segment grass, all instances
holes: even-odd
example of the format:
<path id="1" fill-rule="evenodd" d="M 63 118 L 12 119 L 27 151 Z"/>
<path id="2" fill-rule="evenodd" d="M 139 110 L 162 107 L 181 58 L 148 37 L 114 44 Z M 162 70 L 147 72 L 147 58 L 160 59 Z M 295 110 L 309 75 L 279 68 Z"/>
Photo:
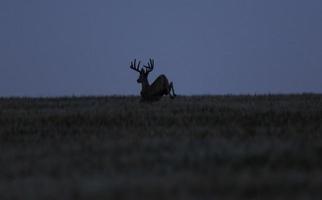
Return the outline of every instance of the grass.
<path id="1" fill-rule="evenodd" d="M 0 199 L 213 199 L 217 197 L 221 199 L 308 199 L 322 197 L 322 95 L 314 94 L 301 95 L 217 96 L 181 96 L 172 101 L 164 98 L 159 102 L 149 104 L 139 103 L 139 97 L 131 96 L 40 98 L 0 98 Z"/>

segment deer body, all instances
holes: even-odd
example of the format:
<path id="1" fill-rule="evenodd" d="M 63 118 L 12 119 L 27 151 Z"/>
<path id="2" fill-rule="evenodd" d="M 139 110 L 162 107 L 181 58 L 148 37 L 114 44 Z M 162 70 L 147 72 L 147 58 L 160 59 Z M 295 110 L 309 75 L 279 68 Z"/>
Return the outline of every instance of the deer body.
<path id="1" fill-rule="evenodd" d="M 167 95 L 170 93 L 169 82 L 165 75 L 161 75 L 150 85 L 147 79 L 145 82 L 142 82 L 141 96 L 143 101 L 155 101 L 160 100 L 163 95 Z"/>
<path id="2" fill-rule="evenodd" d="M 163 95 L 168 95 L 173 99 L 176 95 L 174 92 L 173 83 L 168 81 L 167 77 L 163 74 L 157 77 L 155 81 L 150 85 L 148 79 L 148 74 L 153 70 L 154 64 L 154 62 L 151 58 L 150 61 L 147 66 L 143 66 L 147 69 L 139 69 L 140 63 L 139 61 L 138 66 L 136 66 L 136 60 L 133 61 L 135 62 L 131 62 L 131 64 L 130 68 L 140 73 L 140 75 L 137 81 L 139 84 L 140 82 L 142 86 L 141 93 L 141 101 L 148 102 L 156 101 L 160 100 Z M 172 90 L 172 95 L 171 93 Z"/>

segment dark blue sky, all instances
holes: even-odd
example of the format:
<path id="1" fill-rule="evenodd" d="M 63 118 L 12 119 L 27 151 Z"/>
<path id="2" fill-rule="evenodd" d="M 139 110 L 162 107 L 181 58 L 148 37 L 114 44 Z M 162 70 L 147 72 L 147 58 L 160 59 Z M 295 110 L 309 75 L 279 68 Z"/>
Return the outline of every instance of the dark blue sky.
<path id="1" fill-rule="evenodd" d="M 24 95 L 31 96 L 81 95 L 139 94 L 140 87 L 136 82 L 137 74 L 129 68 L 129 62 L 136 57 L 147 63 L 150 56 L 155 59 L 155 69 L 151 74 L 150 81 L 163 72 L 173 81 L 178 94 L 232 94 L 322 92 L 322 1 L 318 0 L 202 0 L 198 1 L 194 0 L 78 0 L 0 0 L 0 96 Z"/>

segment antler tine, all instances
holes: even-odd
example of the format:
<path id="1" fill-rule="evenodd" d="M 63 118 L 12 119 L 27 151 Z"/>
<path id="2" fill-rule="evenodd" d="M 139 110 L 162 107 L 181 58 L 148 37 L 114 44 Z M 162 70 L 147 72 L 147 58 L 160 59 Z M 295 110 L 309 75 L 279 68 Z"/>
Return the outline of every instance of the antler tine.
<path id="1" fill-rule="evenodd" d="M 146 66 L 145 64 L 144 67 L 146 68 L 146 72 L 151 72 L 153 70 L 154 66 L 154 60 L 150 58 L 149 61 L 148 65 Z"/>
<path id="2" fill-rule="evenodd" d="M 150 61 L 152 69 L 154 68 L 154 59 L 151 59 L 150 57 Z"/>
<path id="3" fill-rule="evenodd" d="M 142 61 L 139 61 L 137 67 L 138 71 L 139 70 L 141 62 Z"/>
<path id="4" fill-rule="evenodd" d="M 136 59 L 134 59 L 134 63 L 132 60 L 131 63 L 130 68 L 138 72 L 140 72 L 140 68 L 139 70 L 141 62 L 140 60 L 138 63 L 138 65 L 136 65 Z"/>

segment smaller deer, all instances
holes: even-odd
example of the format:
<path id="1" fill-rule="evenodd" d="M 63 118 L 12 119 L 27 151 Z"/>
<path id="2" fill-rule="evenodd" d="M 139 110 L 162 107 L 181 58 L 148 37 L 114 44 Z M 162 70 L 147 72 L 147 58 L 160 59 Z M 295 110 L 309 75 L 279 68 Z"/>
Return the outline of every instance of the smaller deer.
<path id="1" fill-rule="evenodd" d="M 136 59 L 132 62 L 131 63 L 130 68 L 140 73 L 138 80 L 137 78 L 137 83 L 141 83 L 142 87 L 141 92 L 141 101 L 149 102 L 156 101 L 160 100 L 163 95 L 169 95 L 171 99 L 175 98 L 177 96 L 176 95 L 174 91 L 173 83 L 168 81 L 167 77 L 163 74 L 157 77 L 157 79 L 150 85 L 148 80 L 148 76 L 151 71 L 153 70 L 154 66 L 154 60 L 150 58 L 148 65 L 144 65 L 144 68 L 140 68 L 141 61 L 139 61 L 137 65 L 136 63 Z M 171 93 L 172 90 L 172 95 Z"/>

